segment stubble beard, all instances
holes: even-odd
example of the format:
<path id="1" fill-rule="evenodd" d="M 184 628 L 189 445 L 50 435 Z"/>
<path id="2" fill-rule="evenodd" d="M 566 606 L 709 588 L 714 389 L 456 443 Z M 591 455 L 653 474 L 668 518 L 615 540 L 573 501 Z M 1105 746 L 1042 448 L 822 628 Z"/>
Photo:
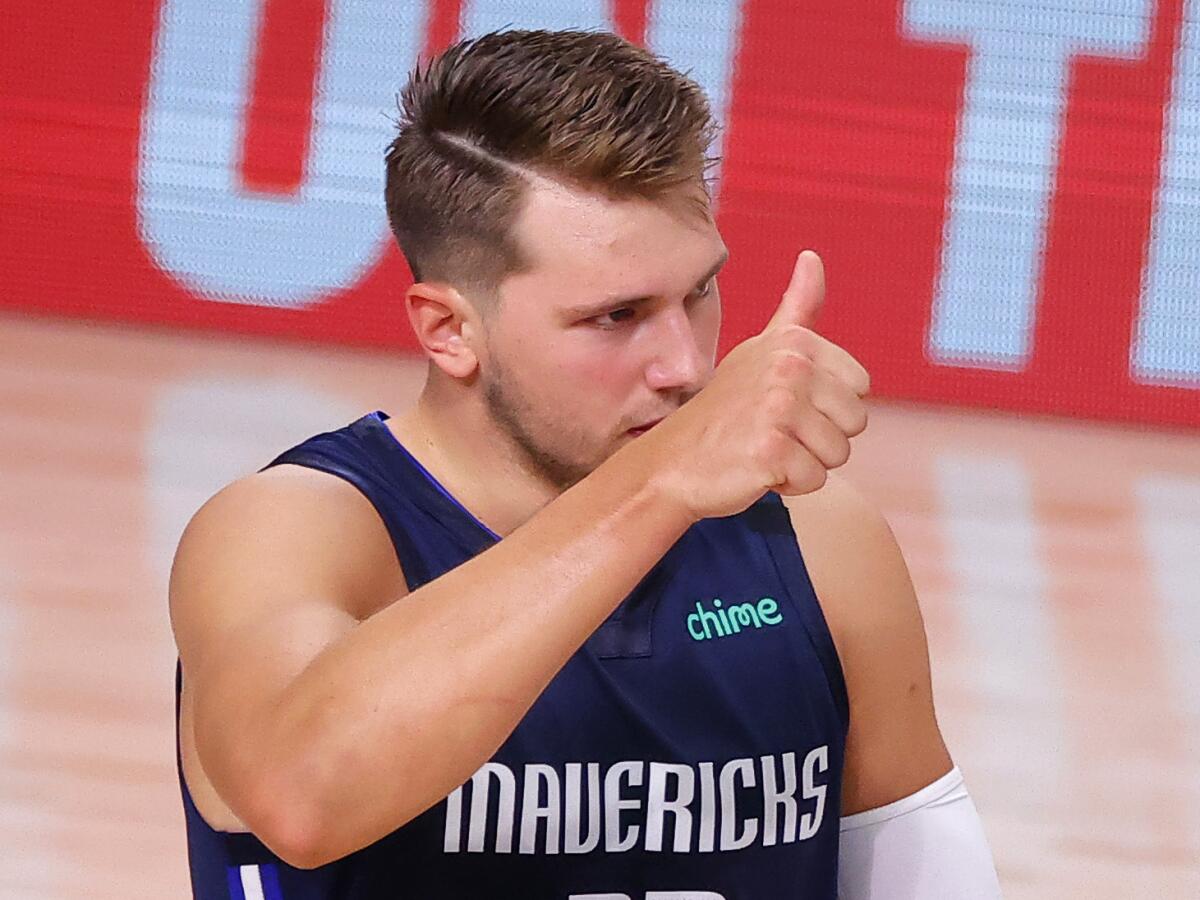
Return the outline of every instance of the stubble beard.
<path id="1" fill-rule="evenodd" d="M 536 436 L 554 428 L 554 424 L 541 421 L 526 402 L 511 389 L 511 384 L 500 371 L 494 370 L 486 379 L 483 394 L 490 416 L 507 435 L 523 457 L 528 468 L 546 479 L 562 492 L 584 478 L 599 465 L 599 461 L 589 463 L 567 455 L 560 449 L 553 449 Z M 582 445 L 582 439 L 576 434 L 568 444 Z"/>

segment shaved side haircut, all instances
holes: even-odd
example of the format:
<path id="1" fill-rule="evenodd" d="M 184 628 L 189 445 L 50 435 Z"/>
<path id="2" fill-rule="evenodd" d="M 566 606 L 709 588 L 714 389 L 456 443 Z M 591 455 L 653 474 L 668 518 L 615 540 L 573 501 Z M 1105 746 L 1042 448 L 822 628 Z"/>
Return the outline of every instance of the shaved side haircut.
<path id="1" fill-rule="evenodd" d="M 576 31 L 503 31 L 459 42 L 412 72 L 400 96 L 399 132 L 387 150 L 385 201 L 390 225 L 416 281 L 442 281 L 488 294 L 509 274 L 523 270 L 527 264 L 512 232 L 532 175 L 538 175 L 619 198 L 657 199 L 675 187 L 694 184 L 697 205 L 707 213 L 707 173 L 715 160 L 708 155 L 716 127 L 701 87 L 651 53 L 611 33 Z"/>

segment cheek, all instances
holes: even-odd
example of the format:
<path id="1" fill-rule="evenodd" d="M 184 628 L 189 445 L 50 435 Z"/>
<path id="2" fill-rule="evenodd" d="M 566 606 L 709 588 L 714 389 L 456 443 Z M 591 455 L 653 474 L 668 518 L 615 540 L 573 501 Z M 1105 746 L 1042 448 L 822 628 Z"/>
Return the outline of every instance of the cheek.
<path id="1" fill-rule="evenodd" d="M 613 399 L 622 399 L 628 392 L 631 384 L 636 383 L 639 377 L 639 370 L 631 361 L 627 348 L 607 348 L 602 352 L 597 351 L 581 352 L 563 363 L 558 373 L 561 389 L 570 391 L 582 406 L 608 407 Z"/>
<path id="2" fill-rule="evenodd" d="M 628 334 L 597 332 L 575 334 L 548 349 L 543 370 L 543 378 L 560 380 L 563 386 L 573 390 L 580 387 L 593 388 L 620 384 L 636 366 L 636 341 L 630 341 Z"/>
<path id="3" fill-rule="evenodd" d="M 598 346 L 573 346 L 554 358 L 546 360 L 535 380 L 531 380 L 530 385 L 543 400 L 544 408 L 565 427 L 584 432 L 608 429 L 615 414 L 625 410 L 631 393 L 635 392 L 642 376 L 633 349 L 614 340 Z M 568 412 L 571 422 L 562 422 L 560 417 Z"/>

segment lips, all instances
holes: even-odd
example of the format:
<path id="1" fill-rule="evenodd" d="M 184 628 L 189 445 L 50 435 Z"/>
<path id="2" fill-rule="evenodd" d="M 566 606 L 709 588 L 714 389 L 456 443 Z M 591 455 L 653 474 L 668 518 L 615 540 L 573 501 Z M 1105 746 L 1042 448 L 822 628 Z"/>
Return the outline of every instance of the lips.
<path id="1" fill-rule="evenodd" d="M 636 436 L 644 433 L 649 430 L 662 421 L 662 419 L 658 419 L 644 425 L 633 428 L 628 430 L 628 433 Z"/>

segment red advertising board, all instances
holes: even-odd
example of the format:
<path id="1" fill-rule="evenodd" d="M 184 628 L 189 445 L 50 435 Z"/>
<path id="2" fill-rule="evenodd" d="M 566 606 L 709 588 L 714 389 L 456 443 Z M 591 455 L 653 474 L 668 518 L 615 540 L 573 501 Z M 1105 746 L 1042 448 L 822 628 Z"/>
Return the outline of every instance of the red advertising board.
<path id="1" fill-rule="evenodd" d="M 397 91 L 417 55 L 497 24 L 612 27 L 694 73 L 724 122 L 718 222 L 733 255 L 722 279 L 727 347 L 760 328 L 775 304 L 797 250 L 813 246 L 825 259 L 830 296 L 819 328 L 865 362 L 879 395 L 1171 425 L 1200 423 L 1200 0 L 1136 0 L 1047 13 L 1035 2 L 968 4 L 946 0 L 611 0 L 536 2 L 332 0 L 135 0 L 122 4 L 13 0 L 0 73 L 0 306 L 48 313 L 391 347 L 413 347 L 399 302 L 410 278 L 382 219 L 382 154 Z"/>

